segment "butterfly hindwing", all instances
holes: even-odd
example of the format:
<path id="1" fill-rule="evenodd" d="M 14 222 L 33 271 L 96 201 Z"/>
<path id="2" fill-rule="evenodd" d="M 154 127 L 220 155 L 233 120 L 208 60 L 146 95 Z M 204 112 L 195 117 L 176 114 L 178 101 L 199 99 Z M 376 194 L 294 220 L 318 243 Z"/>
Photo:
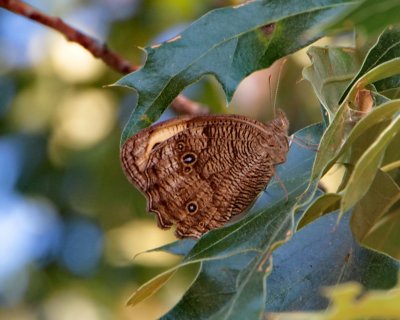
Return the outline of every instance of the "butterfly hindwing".
<path id="1" fill-rule="evenodd" d="M 145 169 L 146 183 L 145 192 L 149 198 L 148 209 L 156 213 L 160 227 L 169 228 L 174 222 L 177 226 L 176 234 L 180 237 L 198 237 L 207 231 L 221 226 L 231 219 L 231 217 L 244 211 L 264 188 L 274 173 L 274 163 L 271 156 L 274 143 L 265 132 L 265 126 L 253 120 L 249 121 L 245 118 L 239 117 L 220 116 L 212 119 L 204 117 L 203 122 L 195 118 L 186 121 L 186 128 L 159 144 L 149 156 L 147 165 Z"/>

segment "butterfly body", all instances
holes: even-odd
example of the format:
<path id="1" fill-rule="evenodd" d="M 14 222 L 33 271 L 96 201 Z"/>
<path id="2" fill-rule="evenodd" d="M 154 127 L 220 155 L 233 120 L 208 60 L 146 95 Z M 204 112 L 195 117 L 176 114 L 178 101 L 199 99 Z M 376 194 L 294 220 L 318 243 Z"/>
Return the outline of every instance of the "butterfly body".
<path id="1" fill-rule="evenodd" d="M 180 238 L 192 237 L 198 238 L 207 231 L 222 226 L 233 217 L 245 211 L 267 184 L 274 174 L 274 166 L 285 161 L 288 150 L 288 122 L 284 113 L 278 110 L 278 117 L 266 124 L 242 116 L 232 115 L 222 115 L 187 117 L 165 121 L 143 130 L 127 140 L 121 149 L 121 162 L 128 179 L 144 193 L 148 200 L 148 211 L 153 212 L 157 215 L 158 225 L 162 228 L 169 228 L 176 223 L 176 235 Z"/>

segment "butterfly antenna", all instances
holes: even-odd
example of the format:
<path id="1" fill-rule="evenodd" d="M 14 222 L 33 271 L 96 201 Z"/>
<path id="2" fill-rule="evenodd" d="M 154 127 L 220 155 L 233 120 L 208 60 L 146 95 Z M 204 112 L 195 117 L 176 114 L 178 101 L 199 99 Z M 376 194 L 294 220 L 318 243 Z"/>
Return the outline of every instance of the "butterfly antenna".
<path id="1" fill-rule="evenodd" d="M 283 59 L 281 63 L 280 62 L 278 77 L 276 87 L 274 91 L 274 101 L 273 103 L 274 117 L 276 116 L 276 105 L 278 93 L 281 77 L 282 72 L 285 62 L 286 64 L 287 59 Z"/>
<path id="2" fill-rule="evenodd" d="M 270 74 L 268 78 L 268 86 L 269 92 L 270 106 L 272 106 L 273 118 L 277 117 L 276 116 L 275 107 L 273 100 L 274 100 L 272 96 L 273 92 L 272 93 L 272 88 L 271 84 L 272 74 Z"/>

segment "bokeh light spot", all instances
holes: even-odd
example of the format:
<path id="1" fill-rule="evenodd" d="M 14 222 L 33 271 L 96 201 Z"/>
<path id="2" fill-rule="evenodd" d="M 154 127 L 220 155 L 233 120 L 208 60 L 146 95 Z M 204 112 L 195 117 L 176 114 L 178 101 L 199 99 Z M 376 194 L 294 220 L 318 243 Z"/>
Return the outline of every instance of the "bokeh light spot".
<path id="1" fill-rule="evenodd" d="M 0 296 L 2 296 L 3 303 L 8 303 L 10 300 L 15 301 L 22 298 L 25 290 L 26 283 L 19 282 L 19 288 L 14 280 L 10 283 L 9 279 L 16 277 L 21 280 L 26 277 L 27 267 L 31 264 L 37 262 L 49 261 L 55 254 L 59 247 L 62 227 L 54 208 L 49 202 L 41 199 L 26 199 L 16 194 L 0 194 Z"/>
<path id="2" fill-rule="evenodd" d="M 78 291 L 69 290 L 62 293 L 58 293 L 49 298 L 44 304 L 43 312 L 44 314 L 44 319 L 49 319 L 68 320 L 72 319 L 77 320 L 91 320 L 108 319 L 105 308 L 103 309 L 86 295 Z"/>
<path id="3" fill-rule="evenodd" d="M 108 232 L 106 236 L 106 257 L 110 264 L 121 266 L 132 264 L 133 258 L 136 254 L 141 253 L 147 250 L 158 247 L 166 243 L 174 241 L 175 239 L 172 232 L 166 232 L 158 228 L 152 220 L 146 221 L 135 220 Z M 177 257 L 169 254 L 157 252 L 140 255 L 135 259 L 135 263 L 150 266 L 167 266 L 176 263 L 180 259 Z"/>
<path id="4" fill-rule="evenodd" d="M 53 143 L 72 149 L 82 149 L 90 147 L 98 142 L 109 134 L 115 124 L 116 119 L 115 104 L 111 96 L 107 92 L 95 89 L 67 95 L 60 103 L 58 107 L 52 140 Z"/>
<path id="5" fill-rule="evenodd" d="M 80 276 L 88 276 L 94 272 L 100 259 L 103 247 L 103 238 L 102 231 L 94 224 L 84 219 L 75 219 L 67 223 L 63 249 L 61 259 L 63 265 L 71 272 Z"/>
<path id="6" fill-rule="evenodd" d="M 52 44 L 50 50 L 50 60 L 57 75 L 64 80 L 71 83 L 81 83 L 94 80 L 98 78 L 104 70 L 104 65 L 101 61 L 96 59 L 86 50 L 78 44 L 66 41 L 64 37 L 59 36 L 53 38 Z"/>
<path id="7" fill-rule="evenodd" d="M 0 170 L 0 199 L 2 193 L 6 193 L 11 191 L 14 187 L 20 174 L 22 165 L 21 153 L 18 148 L 19 146 L 16 138 L 9 137 L 0 139 L 0 168 L 7 168 L 7 170 Z M 1 204 L 0 209 L 1 211 Z"/>

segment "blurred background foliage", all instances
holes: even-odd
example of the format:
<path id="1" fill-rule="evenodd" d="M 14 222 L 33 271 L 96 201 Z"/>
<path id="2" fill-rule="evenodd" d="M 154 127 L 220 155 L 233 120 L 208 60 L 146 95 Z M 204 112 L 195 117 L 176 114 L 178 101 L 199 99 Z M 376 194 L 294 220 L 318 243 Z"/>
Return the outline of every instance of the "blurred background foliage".
<path id="1" fill-rule="evenodd" d="M 70 43 L 54 31 L 0 8 L 0 319 L 72 319 L 76 320 L 113 319 L 153 319 L 164 313 L 177 302 L 195 274 L 196 268 L 190 268 L 179 273 L 170 284 L 155 296 L 134 309 L 125 306 L 128 296 L 143 282 L 177 262 L 177 258 L 162 253 L 146 254 L 133 259 L 136 254 L 174 240 L 173 231 L 162 231 L 157 228 L 154 217 L 146 213 L 144 197 L 128 183 L 121 170 L 119 162 L 119 139 L 122 128 L 136 102 L 136 93 L 119 88 L 104 88 L 121 76 L 74 43 Z M 73 26 L 107 43 L 113 49 L 136 65 L 142 65 L 145 58 L 143 51 L 138 49 L 173 37 L 192 21 L 214 8 L 236 4 L 241 1 L 123 0 L 36 0 L 27 2 L 46 13 L 60 17 Z M 211 78 L 204 79 L 184 90 L 187 96 L 208 105 L 213 112 L 238 113 L 265 120 L 271 116 L 268 77 L 272 73 L 272 87 L 276 86 L 280 66 L 276 65 L 272 70 L 258 72 L 244 81 L 239 88 L 229 109 L 225 109 L 225 98 L 217 82 Z M 293 131 L 320 120 L 319 106 L 310 85 L 301 79 L 301 69 L 310 62 L 303 50 L 288 59 L 283 68 L 279 89 L 277 105 L 287 112 Z M 352 45 L 351 35 L 322 41 L 318 44 Z M 175 116 L 170 109 L 163 118 Z"/>

